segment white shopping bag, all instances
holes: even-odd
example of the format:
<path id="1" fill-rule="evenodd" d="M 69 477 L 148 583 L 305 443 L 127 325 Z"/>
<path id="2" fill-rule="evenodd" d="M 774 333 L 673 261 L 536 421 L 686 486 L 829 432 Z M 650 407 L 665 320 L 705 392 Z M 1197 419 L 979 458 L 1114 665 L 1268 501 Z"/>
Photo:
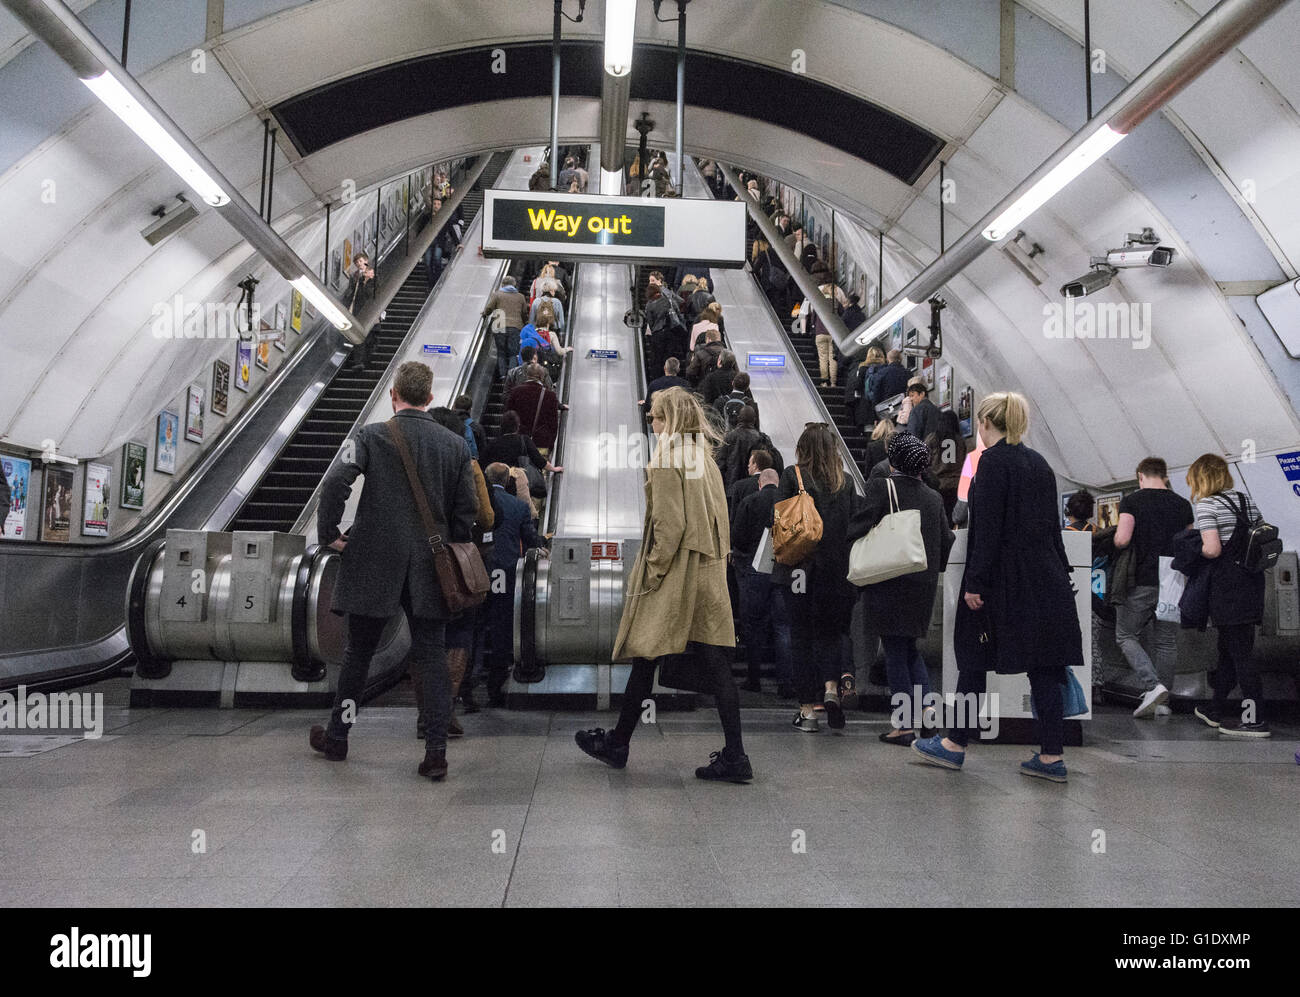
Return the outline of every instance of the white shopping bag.
<path id="1" fill-rule="evenodd" d="M 770 528 L 765 528 L 764 532 L 759 544 L 752 564 L 753 570 L 760 573 L 771 574 L 773 570 L 774 560 L 774 551 Z"/>
<path id="2" fill-rule="evenodd" d="M 1159 564 L 1159 587 L 1156 617 L 1159 621 L 1181 623 L 1179 603 L 1183 594 L 1188 576 L 1172 567 L 1172 557 L 1163 556 L 1158 558 Z"/>

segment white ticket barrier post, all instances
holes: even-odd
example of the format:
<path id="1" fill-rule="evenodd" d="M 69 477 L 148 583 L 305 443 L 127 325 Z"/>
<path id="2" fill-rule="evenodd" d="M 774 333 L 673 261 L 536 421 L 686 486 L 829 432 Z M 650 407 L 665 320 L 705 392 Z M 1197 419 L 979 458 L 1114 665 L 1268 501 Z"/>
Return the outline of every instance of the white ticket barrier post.
<path id="1" fill-rule="evenodd" d="M 1088 702 L 1088 712 L 1070 719 L 1087 719 L 1091 717 L 1092 678 L 1091 643 L 1091 570 L 1092 566 L 1091 533 L 1063 531 L 1062 536 L 1076 592 L 1076 608 L 1082 636 L 1083 667 L 1073 669 Z M 955 693 L 957 686 L 957 668 L 953 646 L 953 626 L 957 602 L 962 596 L 962 584 L 966 560 L 968 530 L 958 530 L 943 577 L 943 693 Z M 990 705 L 996 702 L 999 720 L 1032 720 L 1030 687 L 1027 675 L 999 675 L 990 671 L 987 682 Z"/>

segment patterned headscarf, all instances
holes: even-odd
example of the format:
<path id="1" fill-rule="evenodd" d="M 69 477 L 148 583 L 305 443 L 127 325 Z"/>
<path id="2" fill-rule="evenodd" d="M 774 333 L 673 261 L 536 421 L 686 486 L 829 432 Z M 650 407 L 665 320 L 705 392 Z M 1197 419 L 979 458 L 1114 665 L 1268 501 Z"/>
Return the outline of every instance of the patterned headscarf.
<path id="1" fill-rule="evenodd" d="M 890 438 L 887 448 L 887 455 L 890 465 L 899 472 L 918 478 L 930 466 L 931 456 L 927 447 L 919 438 L 905 431 L 900 431 Z"/>

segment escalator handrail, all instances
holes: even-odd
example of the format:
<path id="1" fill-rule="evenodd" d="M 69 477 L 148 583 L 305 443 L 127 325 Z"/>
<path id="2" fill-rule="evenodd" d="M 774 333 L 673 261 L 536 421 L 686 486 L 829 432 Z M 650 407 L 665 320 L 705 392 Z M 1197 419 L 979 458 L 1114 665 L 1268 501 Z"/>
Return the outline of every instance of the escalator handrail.
<path id="1" fill-rule="evenodd" d="M 562 489 L 563 471 L 559 474 L 552 474 L 545 504 L 539 519 L 546 524 L 543 531 L 547 535 L 552 535 L 557 527 L 560 504 L 559 495 Z M 567 345 L 572 345 L 575 337 L 573 326 L 577 313 L 579 264 L 574 263 L 568 309 Z M 568 419 L 565 411 L 561 409 L 556 438 L 548 459 L 553 466 L 563 467 L 563 455 Z M 558 394 L 560 404 L 568 404 L 573 371 L 576 361 L 576 351 L 572 351 L 565 357 Z"/>

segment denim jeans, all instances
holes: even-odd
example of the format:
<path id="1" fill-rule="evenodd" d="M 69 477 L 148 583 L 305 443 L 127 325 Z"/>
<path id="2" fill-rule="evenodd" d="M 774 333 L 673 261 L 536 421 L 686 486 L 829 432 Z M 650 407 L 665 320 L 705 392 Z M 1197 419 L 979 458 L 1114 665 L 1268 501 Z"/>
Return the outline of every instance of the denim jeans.
<path id="1" fill-rule="evenodd" d="M 911 699 L 915 696 L 915 688 L 920 687 L 922 699 L 931 692 L 929 672 L 925 662 L 917 647 L 917 639 L 913 637 L 897 636 L 881 636 L 891 697 L 903 693 Z M 911 704 L 908 714 L 913 716 L 918 714 L 923 702 Z"/>
<path id="2" fill-rule="evenodd" d="M 778 684 L 793 685 L 790 620 L 785 595 L 785 586 L 771 583 L 771 575 L 753 570 L 751 559 L 742 557 L 734 568 L 740 591 L 741 617 L 745 640 L 751 657 L 758 661 L 774 660 Z"/>
<path id="3" fill-rule="evenodd" d="M 1157 683 L 1172 686 L 1176 663 L 1178 623 L 1158 620 L 1155 616 L 1159 590 L 1157 586 L 1134 586 L 1116 610 L 1116 642 L 1146 691 L 1154 689 Z M 1141 640 L 1142 633 L 1149 625 L 1152 629 L 1156 661 L 1154 665 Z"/>
<path id="4" fill-rule="evenodd" d="M 407 619 L 411 635 L 411 658 L 414 665 L 424 677 L 424 700 L 428 711 L 426 746 L 427 750 L 445 750 L 451 698 L 445 646 L 445 621 L 415 617 L 407 609 Z M 347 618 L 348 636 L 333 709 L 327 730 L 329 740 L 346 740 L 357 713 L 369 668 L 387 622 L 385 618 L 349 614 Z M 350 701 L 353 721 L 343 721 L 344 705 Z"/>
<path id="5" fill-rule="evenodd" d="M 427 283 L 428 289 L 432 289 L 443 269 L 443 251 L 441 246 L 435 243 L 426 251 L 424 259 L 426 267 Z"/>

